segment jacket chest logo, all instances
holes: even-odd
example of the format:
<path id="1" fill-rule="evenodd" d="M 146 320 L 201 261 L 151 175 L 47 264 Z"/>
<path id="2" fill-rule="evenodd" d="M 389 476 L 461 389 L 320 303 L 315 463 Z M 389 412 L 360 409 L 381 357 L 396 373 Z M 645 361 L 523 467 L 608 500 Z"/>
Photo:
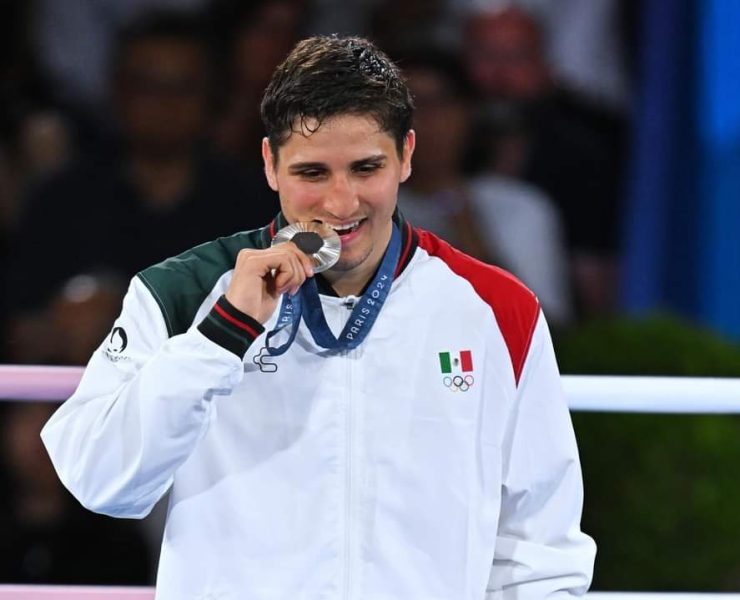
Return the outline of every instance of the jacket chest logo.
<path id="1" fill-rule="evenodd" d="M 442 376 L 442 382 L 451 392 L 466 392 L 474 385 L 473 366 L 473 359 L 471 350 L 461 350 L 456 353 L 446 352 L 439 352 L 439 363 Z"/>

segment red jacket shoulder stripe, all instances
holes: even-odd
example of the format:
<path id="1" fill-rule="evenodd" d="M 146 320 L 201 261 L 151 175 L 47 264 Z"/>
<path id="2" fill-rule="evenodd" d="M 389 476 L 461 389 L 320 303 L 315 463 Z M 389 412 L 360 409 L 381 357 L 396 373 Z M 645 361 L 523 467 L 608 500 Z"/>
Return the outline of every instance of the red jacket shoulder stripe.
<path id="1" fill-rule="evenodd" d="M 529 350 L 540 309 L 536 296 L 514 276 L 497 267 L 486 264 L 463 253 L 429 232 L 417 228 L 419 246 L 429 254 L 444 261 L 453 272 L 466 280 L 472 285 L 479 297 L 491 307 L 502 333 L 510 355 L 517 385 Z"/>

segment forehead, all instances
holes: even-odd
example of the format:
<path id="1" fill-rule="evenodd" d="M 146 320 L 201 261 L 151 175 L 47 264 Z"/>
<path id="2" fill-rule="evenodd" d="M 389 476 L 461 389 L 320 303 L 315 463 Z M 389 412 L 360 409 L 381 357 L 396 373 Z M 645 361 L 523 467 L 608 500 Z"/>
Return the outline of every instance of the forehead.
<path id="1" fill-rule="evenodd" d="M 343 156 L 350 160 L 355 160 L 359 156 L 379 154 L 386 154 L 396 146 L 394 140 L 389 132 L 382 130 L 379 124 L 372 116 L 364 115 L 345 114 L 332 117 L 320 122 L 313 117 L 294 122 L 290 135 L 280 147 L 279 152 L 288 161 L 306 160 L 309 155 L 312 160 L 335 159 Z"/>

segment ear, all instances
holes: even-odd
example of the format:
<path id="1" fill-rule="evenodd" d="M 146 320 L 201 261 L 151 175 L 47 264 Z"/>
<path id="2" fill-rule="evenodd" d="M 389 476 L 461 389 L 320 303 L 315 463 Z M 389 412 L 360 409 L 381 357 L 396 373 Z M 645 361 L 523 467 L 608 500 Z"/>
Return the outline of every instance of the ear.
<path id="1" fill-rule="evenodd" d="M 267 137 L 264 137 L 262 141 L 262 155 L 265 175 L 269 186 L 273 191 L 278 191 L 277 178 L 276 176 L 275 163 L 271 148 Z"/>
<path id="2" fill-rule="evenodd" d="M 404 143 L 403 154 L 401 164 L 401 176 L 400 181 L 405 182 L 411 174 L 411 160 L 415 147 L 415 131 L 412 129 L 407 132 Z"/>

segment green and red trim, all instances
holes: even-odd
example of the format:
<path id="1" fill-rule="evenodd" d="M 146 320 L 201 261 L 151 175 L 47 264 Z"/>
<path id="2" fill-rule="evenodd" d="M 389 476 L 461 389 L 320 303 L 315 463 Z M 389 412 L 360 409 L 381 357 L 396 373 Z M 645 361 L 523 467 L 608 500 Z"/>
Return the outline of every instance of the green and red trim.
<path id="1" fill-rule="evenodd" d="M 242 358 L 252 343 L 264 330 L 263 325 L 253 318 L 237 309 L 222 295 L 214 305 L 212 309 L 198 326 L 199 331 L 212 341 Z"/>

